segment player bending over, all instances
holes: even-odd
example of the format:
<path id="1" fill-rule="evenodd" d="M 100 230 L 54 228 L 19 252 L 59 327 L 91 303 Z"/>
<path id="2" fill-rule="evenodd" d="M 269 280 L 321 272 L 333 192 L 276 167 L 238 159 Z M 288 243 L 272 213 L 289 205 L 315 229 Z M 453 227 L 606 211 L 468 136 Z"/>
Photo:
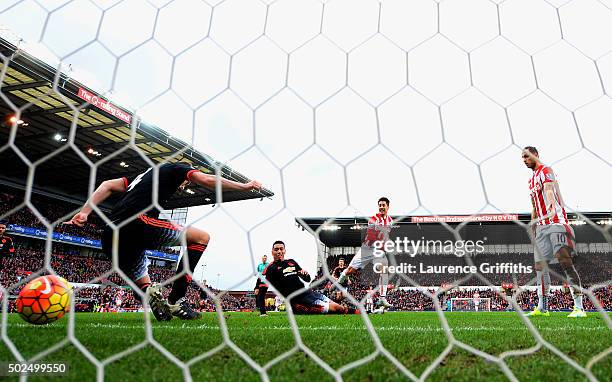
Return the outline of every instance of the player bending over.
<path id="1" fill-rule="evenodd" d="M 92 210 L 92 205 L 99 205 L 113 194 L 121 194 L 108 217 L 116 225 L 123 224 L 117 233 L 108 224 L 104 229 L 102 240 L 103 251 L 110 256 L 113 250 L 113 236 L 117 234 L 119 267 L 146 295 L 153 313 L 157 320 L 170 320 L 174 316 L 184 319 L 195 319 L 200 317 L 199 313 L 194 311 L 185 297 L 191 277 L 187 274 L 174 281 L 168 301 L 163 297 L 161 285 L 152 283 L 148 273 L 148 259 L 144 253 L 146 249 L 155 249 L 181 245 L 180 235 L 186 236 L 190 272 L 193 272 L 210 239 L 210 235 L 205 231 L 192 227 L 185 228 L 169 221 L 159 220 L 160 211 L 153 206 L 154 170 L 149 168 L 135 177 L 124 177 L 103 181 L 92 195 L 90 199 L 68 223 L 83 226 Z M 158 169 L 157 195 L 159 204 L 163 206 L 178 190 L 183 191 L 190 182 L 214 190 L 217 179 L 215 175 L 206 174 L 184 163 L 164 163 Z M 255 181 L 244 184 L 220 178 L 222 189 L 247 191 L 261 188 L 261 184 Z M 177 273 L 181 271 L 180 266 Z"/>
<path id="2" fill-rule="evenodd" d="M 360 249 L 351 261 L 347 269 L 343 271 L 337 280 L 339 284 L 343 285 L 349 276 L 358 270 L 364 268 L 368 263 L 377 264 L 382 264 L 382 271 L 379 275 L 379 283 L 378 287 L 379 297 L 378 303 L 384 308 L 388 310 L 391 306 L 386 299 L 389 278 L 388 269 L 388 261 L 385 255 L 378 257 L 374 257 L 374 246 L 376 242 L 382 241 L 383 243 L 389 240 L 390 229 L 393 222 L 392 218 L 388 216 L 388 212 L 390 203 L 389 199 L 385 197 L 381 197 L 378 201 L 378 207 L 379 213 L 373 216 L 369 220 L 365 236 Z"/>
<path id="3" fill-rule="evenodd" d="M 574 310 L 567 316 L 573 318 L 586 317 L 583 307 L 582 290 L 580 278 L 574 266 L 572 258 L 575 254 L 575 237 L 573 229 L 569 224 L 558 184 L 552 169 L 541 163 L 537 149 L 529 145 L 522 151 L 522 158 L 525 165 L 533 171 L 529 184 L 532 207 L 532 222 L 537 222 L 533 227 L 536 244 L 534 252 L 534 258 L 538 289 L 538 306 L 527 316 L 549 316 L 547 302 L 551 282 L 548 264 L 560 263 L 566 276 L 574 302 Z"/>
<path id="4" fill-rule="evenodd" d="M 285 260 L 285 244 L 281 241 L 277 241 L 273 243 L 272 254 L 274 261 L 267 266 L 263 273 L 266 278 L 275 289 L 285 298 L 294 292 L 304 288 L 304 282 L 310 282 L 311 278 L 307 271 L 303 270 L 295 260 L 291 259 Z M 354 314 L 357 310 L 335 303 L 323 294 L 308 289 L 291 298 L 291 306 L 294 313 L 299 314 Z"/>

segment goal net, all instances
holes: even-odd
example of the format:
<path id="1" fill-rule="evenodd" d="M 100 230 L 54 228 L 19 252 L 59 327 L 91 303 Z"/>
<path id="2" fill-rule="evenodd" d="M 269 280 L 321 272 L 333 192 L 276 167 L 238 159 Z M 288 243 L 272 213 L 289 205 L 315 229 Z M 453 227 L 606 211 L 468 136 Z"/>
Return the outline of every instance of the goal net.
<path id="1" fill-rule="evenodd" d="M 534 245 L 527 179 L 532 174 L 521 161 L 524 146 L 537 145 L 544 162 L 556 170 L 547 180 L 560 179 L 571 227 L 576 228 L 577 252 L 609 257 L 612 250 L 612 224 L 608 191 L 612 188 L 609 121 L 612 117 L 612 2 L 608 0 L 361 0 L 102 0 L 74 1 L 0 0 L 0 112 L 0 185 L 20 185 L 19 194 L 6 196 L 0 189 L 0 221 L 8 222 L 9 234 L 41 241 L 3 260 L 0 360 L 34 361 L 68 353 L 81 358 L 100 382 L 131 375 L 128 366 L 114 364 L 148 357 L 180 371 L 159 379 L 217 380 L 197 369 L 223 370 L 227 360 L 263 380 L 283 379 L 286 366 L 303 361 L 336 380 L 384 378 L 357 374 L 368 368 L 384 369 L 411 380 L 450 379 L 448 358 L 468 354 L 470 368 L 479 361 L 510 380 L 533 377 L 513 365 L 522 356 L 545 352 L 584 379 L 596 380 L 606 361 L 608 370 L 612 345 L 569 352 L 522 315 L 537 306 L 535 272 L 523 272 L 524 266 L 532 266 Z M 54 245 L 90 239 L 90 232 L 61 224 L 75 213 L 38 203 L 42 196 L 87 200 L 106 175 L 138 177 L 137 166 L 157 169 L 162 164 L 196 157 L 195 151 L 218 181 L 210 195 L 185 185 L 183 198 L 204 201 L 177 223 L 209 230 L 213 237 L 197 270 L 189 267 L 187 242 L 181 242 L 181 253 L 156 253 L 153 280 L 170 287 L 178 276 L 163 263 L 175 258 L 186 279 L 205 280 L 187 297 L 217 315 L 196 326 L 162 326 L 146 314 L 126 325 L 88 322 L 85 315 L 68 314 L 66 333 L 53 332 L 48 343 L 35 337 L 53 330 L 33 330 L 13 316 L 15 294 L 33 277 L 56 272 L 90 287 L 80 289 L 81 304 L 71 304 L 74 313 L 91 301 L 102 301 L 101 308 L 142 309 L 130 292 L 118 300 L 104 282 L 137 288 L 120 268 L 117 241 L 110 261 L 88 257 L 93 241 L 78 250 L 80 273 L 68 273 Z M 253 289 L 261 256 L 279 239 L 286 241 L 288 253 L 313 275 L 313 289 L 335 281 L 320 244 L 322 235 L 368 234 L 368 217 L 378 213 L 376 201 L 384 195 L 395 223 L 410 220 L 413 240 L 401 272 L 387 279 L 372 270 L 372 284 L 353 283 L 337 294 L 364 313 L 347 332 L 364 334 L 357 342 L 372 344 L 371 350 L 317 346 L 322 340 L 346 335 L 324 319 L 312 327 L 295 318 L 289 298 L 279 305 L 287 326 L 270 319 L 262 336 L 250 335 L 249 320 L 228 319 L 227 310 L 241 310 L 247 298 L 224 291 Z M 441 311 L 496 311 L 504 302 L 535 346 L 524 348 L 525 341 L 487 349 L 470 346 Z M 395 344 L 383 341 L 395 330 L 366 315 L 363 302 L 369 288 L 384 296 L 390 283 L 387 299 L 396 310 L 431 311 L 435 324 L 419 328 L 417 321 L 396 321 L 412 338 L 438 329 L 443 338 L 436 355 L 394 350 Z M 584 302 L 607 332 L 612 322 L 602 305 L 612 306 L 610 266 L 593 267 L 603 280 L 584 286 Z M 250 201 L 221 199 L 220 177 L 238 176 L 242 184 L 255 178 L 275 193 L 274 198 L 245 191 Z M 440 295 L 476 279 L 491 292 L 479 299 L 453 297 L 448 309 Z M 97 336 L 110 329 L 125 341 L 100 350 Z M 339 255 L 368 257 L 357 244 L 338 241 Z M 572 308 L 570 293 L 557 293 L 548 305 L 559 309 Z M 465 252 L 483 247 L 487 267 L 477 267 Z M 478 225 L 491 221 L 506 223 L 487 239 Z M 488 244 L 508 233 L 508 226 L 518 232 L 516 242 Z M 316 230 L 303 221 L 302 216 L 325 217 Z M 494 286 L 512 281 L 517 289 L 502 295 Z M 522 268 L 513 268 L 501 259 L 526 257 Z M 109 219 L 98 218 L 94 234 L 99 238 Z M 435 237 L 423 237 L 424 226 L 436 222 Z M 337 216 L 367 220 L 336 226 Z M 278 333 L 284 333 L 277 352 L 269 351 Z M 148 207 L 163 208 L 155 192 Z M 399 257 L 389 256 L 389 266 L 398 267 Z M 176 346 L 175 337 L 196 346 Z M 198 338 L 216 332 L 205 345 Z M 555 267 L 553 281 L 565 277 Z M 579 230 L 592 230 L 587 240 Z M 316 261 L 324 265 L 316 276 Z M 24 175 L 14 180 L 18 167 Z M 237 175 L 229 166 L 250 176 Z M 579 211 L 597 211 L 589 217 Z M 237 374 L 228 379 L 249 379 Z"/>
<path id="2" fill-rule="evenodd" d="M 491 311 L 491 298 L 451 298 L 450 311 L 468 312 Z"/>

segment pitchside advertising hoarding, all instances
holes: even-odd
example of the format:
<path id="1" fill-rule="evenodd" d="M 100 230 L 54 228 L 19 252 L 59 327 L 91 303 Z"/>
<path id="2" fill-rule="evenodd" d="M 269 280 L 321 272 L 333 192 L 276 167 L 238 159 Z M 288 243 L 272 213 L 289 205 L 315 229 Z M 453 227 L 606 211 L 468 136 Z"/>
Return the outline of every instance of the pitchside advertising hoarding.
<path id="1" fill-rule="evenodd" d="M 99 240 L 65 234 L 54 232 L 50 235 L 53 241 L 73 244 L 77 244 L 89 247 L 97 248 L 101 248 L 101 241 Z M 32 227 L 22 226 L 14 224 L 8 224 L 7 229 L 8 232 L 36 238 L 47 238 L 47 231 L 45 230 Z"/>
<path id="2" fill-rule="evenodd" d="M 101 249 L 102 245 L 100 240 L 82 237 L 61 233 L 54 232 L 50 235 L 52 240 L 58 242 L 80 245 L 92 248 Z M 47 231 L 42 229 L 32 227 L 22 226 L 14 224 L 7 224 L 7 232 L 18 235 L 44 239 L 47 239 Z M 146 250 L 145 254 L 150 257 L 173 261 L 178 261 L 179 257 L 178 255 L 170 254 L 162 252 L 150 250 Z"/>

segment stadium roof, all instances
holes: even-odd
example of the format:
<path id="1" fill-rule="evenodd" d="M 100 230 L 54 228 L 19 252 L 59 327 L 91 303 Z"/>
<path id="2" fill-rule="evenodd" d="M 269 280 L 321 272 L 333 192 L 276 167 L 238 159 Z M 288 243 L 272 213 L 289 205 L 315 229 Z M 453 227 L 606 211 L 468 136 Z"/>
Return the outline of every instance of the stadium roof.
<path id="1" fill-rule="evenodd" d="M 444 220 L 449 226 L 454 227 L 458 226 L 463 218 L 483 217 L 466 223 L 460 233 L 463 240 L 478 240 L 486 236 L 491 244 L 527 243 L 529 239 L 523 227 L 517 224 L 517 220 L 527 225 L 531 218 L 529 214 L 482 214 L 480 215 L 463 215 L 413 216 L 393 217 L 395 222 L 402 230 L 402 236 L 419 239 L 423 236 L 428 240 L 432 239 L 453 240 L 452 233 L 438 221 L 431 220 Z M 362 239 L 368 219 L 367 217 L 335 218 L 314 217 L 296 219 L 296 225 L 316 231 L 320 229 L 319 240 L 328 247 L 356 247 L 361 245 Z M 591 226 L 585 223 L 578 223 L 575 229 L 580 231 L 577 235 L 578 242 L 605 242 L 603 235 Z M 582 215 L 595 223 L 610 222 L 612 218 L 612 212 L 598 212 L 596 213 L 583 213 Z M 492 220 L 487 218 L 502 216 L 509 218 L 516 217 L 516 220 Z M 569 221 L 582 219 L 575 214 L 568 214 Z M 430 222 L 423 222 L 424 218 Z"/>
<path id="2" fill-rule="evenodd" d="M 139 120 L 128 110 L 110 102 L 65 74 L 24 52 L 8 41 L 0 38 L 0 54 L 6 58 L 0 64 L 2 79 L 0 114 L 5 118 L 0 129 L 0 159 L 2 170 L 0 174 L 0 183 L 21 188 L 25 186 L 28 168 L 13 149 L 4 147 L 8 142 L 12 123 L 8 119 L 15 113 L 6 100 L 22 111 L 16 134 L 15 145 L 32 163 L 61 148 L 65 149 L 37 165 L 34 175 L 34 187 L 35 191 L 81 201 L 86 198 L 91 169 L 67 142 L 72 122 L 76 122 L 75 147 L 95 164 L 128 145 L 133 134 L 134 144 L 139 150 L 127 149 L 99 165 L 97 169 L 97 181 L 124 176 L 132 176 L 141 172 L 149 166 L 141 155 L 148 157 L 153 163 L 182 161 L 191 163 L 194 167 L 208 173 L 214 173 L 216 166 L 221 168 L 222 177 L 241 182 L 248 181 L 247 177 L 219 163 L 163 130 Z M 192 194 L 176 195 L 164 207 L 169 209 L 188 206 L 212 204 L 217 202 L 214 191 L 195 186 L 191 188 Z M 223 192 L 223 202 L 273 196 L 273 192 L 265 189 L 259 192 Z M 181 155 L 172 157 L 183 149 Z M 75 111 L 78 107 L 78 115 L 75 119 Z"/>

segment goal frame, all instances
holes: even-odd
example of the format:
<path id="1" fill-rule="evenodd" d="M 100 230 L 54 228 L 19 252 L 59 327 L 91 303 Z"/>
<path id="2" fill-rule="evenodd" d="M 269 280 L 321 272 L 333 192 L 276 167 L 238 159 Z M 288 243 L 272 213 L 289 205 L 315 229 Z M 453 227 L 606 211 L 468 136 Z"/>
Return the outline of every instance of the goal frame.
<path id="1" fill-rule="evenodd" d="M 460 311 L 465 312 L 463 311 L 474 312 L 482 312 L 480 311 L 490 312 L 491 310 L 491 298 L 481 298 L 477 299 L 479 301 L 478 306 L 475 302 L 476 299 L 473 298 L 451 298 L 450 310 L 451 312 L 456 311 Z M 485 309 L 481 309 L 477 308 L 474 310 L 455 310 L 455 306 L 454 302 L 456 301 L 465 301 L 474 303 L 475 308 L 476 307 L 480 307 L 482 303 L 485 303 Z"/>

